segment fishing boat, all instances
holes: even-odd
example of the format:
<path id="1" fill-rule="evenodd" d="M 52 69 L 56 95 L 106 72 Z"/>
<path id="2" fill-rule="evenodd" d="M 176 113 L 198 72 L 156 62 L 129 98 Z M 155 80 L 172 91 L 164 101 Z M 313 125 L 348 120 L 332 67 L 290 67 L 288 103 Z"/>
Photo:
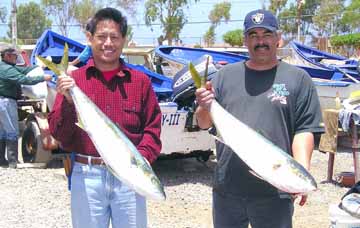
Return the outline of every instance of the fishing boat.
<path id="1" fill-rule="evenodd" d="M 174 75 L 188 65 L 189 62 L 193 62 L 205 55 L 211 56 L 215 65 L 225 65 L 231 63 L 242 61 L 248 59 L 248 57 L 244 55 L 218 51 L 204 49 L 198 48 L 193 48 L 178 46 L 160 46 L 155 49 L 155 55 L 159 56 L 164 61 L 169 64 L 172 70 L 172 74 Z"/>
<path id="2" fill-rule="evenodd" d="M 295 64 L 305 69 L 305 71 L 307 67 L 314 69 L 317 73 L 316 77 L 318 78 L 334 80 L 338 81 L 341 80 L 343 81 L 358 82 L 360 79 L 358 68 L 358 61 L 353 59 L 349 59 L 343 56 L 333 54 L 329 53 L 307 46 L 295 41 L 291 41 L 290 46 L 293 51 L 292 59 L 296 61 Z"/>
<path id="3" fill-rule="evenodd" d="M 177 102 L 185 102 L 193 91 L 192 79 L 188 77 L 184 77 L 187 71 L 182 68 L 190 62 L 196 62 L 198 57 L 199 58 L 204 55 L 210 55 L 213 59 L 213 64 L 217 66 L 247 60 L 249 56 L 242 55 L 238 55 L 225 52 L 220 52 L 196 48 L 181 47 L 173 46 L 161 46 L 155 49 L 155 54 L 159 56 L 171 66 L 176 73 L 174 77 L 173 86 L 173 96 Z M 348 97 L 352 91 L 360 90 L 360 85 L 356 78 L 360 79 L 357 73 L 352 70 L 344 69 L 343 67 L 340 69 L 325 67 L 318 65 L 308 63 L 298 54 L 281 60 L 301 68 L 305 70 L 312 77 L 313 81 L 316 86 L 320 100 L 321 105 L 323 109 L 328 108 L 333 108 L 335 105 L 334 99 L 338 93 L 341 99 L 344 99 Z M 347 73 L 351 72 L 352 76 Z M 316 53 L 314 49 L 314 54 Z"/>
<path id="4" fill-rule="evenodd" d="M 328 80 L 324 79 L 313 78 L 313 81 L 316 87 L 322 109 L 336 108 L 336 105 L 335 99 L 338 95 L 341 101 L 349 97 L 352 92 L 360 90 L 360 83 L 358 83 L 343 81 Z"/>
<path id="5" fill-rule="evenodd" d="M 36 56 L 40 56 L 46 58 L 50 57 L 52 61 L 56 63 L 60 63 L 63 53 L 65 43 L 67 43 L 69 50 L 69 61 L 74 60 L 82 51 L 86 46 L 78 42 L 67 37 L 61 35 L 51 30 L 45 30 L 40 38 L 38 39 L 30 59 L 31 64 L 36 65 L 37 61 Z M 169 78 L 152 71 L 144 66 L 127 63 L 125 64 L 130 68 L 139 70 L 145 73 L 151 80 L 153 88 L 158 97 L 159 100 L 165 100 L 169 98 L 172 94 L 172 87 L 171 89 L 172 80 Z M 48 82 L 48 93 L 47 102 L 50 109 L 51 110 L 53 103 L 55 99 L 56 91 L 55 92 L 56 77 L 54 76 L 52 81 Z M 44 69 L 46 73 L 54 75 L 54 73 L 48 69 Z"/>

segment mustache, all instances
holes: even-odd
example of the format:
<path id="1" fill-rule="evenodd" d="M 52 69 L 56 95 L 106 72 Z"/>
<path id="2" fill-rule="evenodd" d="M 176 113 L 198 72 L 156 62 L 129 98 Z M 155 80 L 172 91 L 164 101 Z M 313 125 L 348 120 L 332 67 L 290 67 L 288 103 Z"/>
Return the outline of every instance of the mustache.
<path id="1" fill-rule="evenodd" d="M 261 44 L 257 45 L 254 47 L 254 50 L 257 50 L 259 48 L 265 48 L 269 50 L 271 48 L 267 45 L 265 44 L 259 45 Z"/>

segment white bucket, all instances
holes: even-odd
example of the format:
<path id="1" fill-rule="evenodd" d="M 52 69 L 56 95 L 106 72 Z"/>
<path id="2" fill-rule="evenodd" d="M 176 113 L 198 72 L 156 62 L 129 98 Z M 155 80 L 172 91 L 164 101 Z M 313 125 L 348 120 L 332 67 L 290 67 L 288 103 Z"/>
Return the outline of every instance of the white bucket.
<path id="1" fill-rule="evenodd" d="M 331 225 L 330 223 L 330 228 L 360 228 L 360 219 L 354 217 L 349 214 L 343 210 L 338 207 L 338 205 L 333 205 L 335 204 L 331 205 L 330 205 L 329 209 L 330 219 Z"/>

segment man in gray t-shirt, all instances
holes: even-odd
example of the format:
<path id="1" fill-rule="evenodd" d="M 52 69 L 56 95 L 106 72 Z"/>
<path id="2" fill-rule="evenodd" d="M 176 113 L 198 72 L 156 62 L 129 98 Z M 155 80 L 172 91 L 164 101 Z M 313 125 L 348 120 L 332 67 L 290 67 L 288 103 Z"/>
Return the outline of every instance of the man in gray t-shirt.
<path id="1" fill-rule="evenodd" d="M 216 99 L 220 105 L 237 118 L 258 132 L 292 156 L 308 170 L 310 166 L 310 161 L 314 145 L 313 133 L 324 131 L 320 127 L 321 115 L 320 106 L 316 90 L 309 75 L 305 71 L 277 60 L 276 51 L 280 38 L 277 32 L 278 26 L 276 18 L 268 11 L 262 10 L 257 10 L 249 13 L 244 20 L 244 27 L 245 43 L 248 47 L 250 60 L 226 66 L 218 72 L 212 81 L 207 83 L 206 88 L 197 89 L 196 95 L 199 106 L 196 113 L 200 128 L 208 128 L 212 126 L 209 110 L 212 100 Z M 268 183 L 252 174 L 249 167 L 228 147 L 221 143 L 216 144 L 218 164 L 215 170 L 213 202 L 214 228 L 247 228 L 249 223 L 254 228 L 260 228 L 269 227 L 273 228 L 292 227 L 293 203 L 294 196 L 281 192 Z M 304 204 L 307 196 L 301 196 L 300 205 Z"/>

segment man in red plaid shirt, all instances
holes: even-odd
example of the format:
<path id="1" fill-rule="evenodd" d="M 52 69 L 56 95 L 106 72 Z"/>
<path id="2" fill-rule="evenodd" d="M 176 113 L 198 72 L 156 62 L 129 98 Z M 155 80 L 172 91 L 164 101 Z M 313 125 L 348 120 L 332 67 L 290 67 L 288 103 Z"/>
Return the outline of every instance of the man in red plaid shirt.
<path id="1" fill-rule="evenodd" d="M 72 72 L 72 77 L 59 77 L 57 83 L 58 94 L 52 111 L 49 116 L 50 133 L 60 142 L 63 149 L 76 152 L 71 181 L 71 199 L 72 221 L 74 228 L 86 227 L 103 228 L 108 227 L 110 219 L 114 228 L 120 227 L 125 228 L 147 228 L 146 202 L 144 197 L 139 195 L 112 175 L 103 164 L 102 160 L 91 140 L 85 132 L 75 125 L 77 119 L 74 104 L 67 90 L 76 84 L 114 123 L 118 125 L 121 129 L 134 144 L 138 150 L 150 163 L 154 161 L 160 153 L 161 147 L 160 135 L 161 125 L 161 112 L 149 78 L 141 72 L 127 68 L 120 58 L 126 38 L 127 26 L 126 18 L 118 10 L 111 8 L 105 8 L 98 11 L 89 23 L 89 30 L 87 34 L 88 41 L 91 45 L 93 55 L 86 65 Z"/>

